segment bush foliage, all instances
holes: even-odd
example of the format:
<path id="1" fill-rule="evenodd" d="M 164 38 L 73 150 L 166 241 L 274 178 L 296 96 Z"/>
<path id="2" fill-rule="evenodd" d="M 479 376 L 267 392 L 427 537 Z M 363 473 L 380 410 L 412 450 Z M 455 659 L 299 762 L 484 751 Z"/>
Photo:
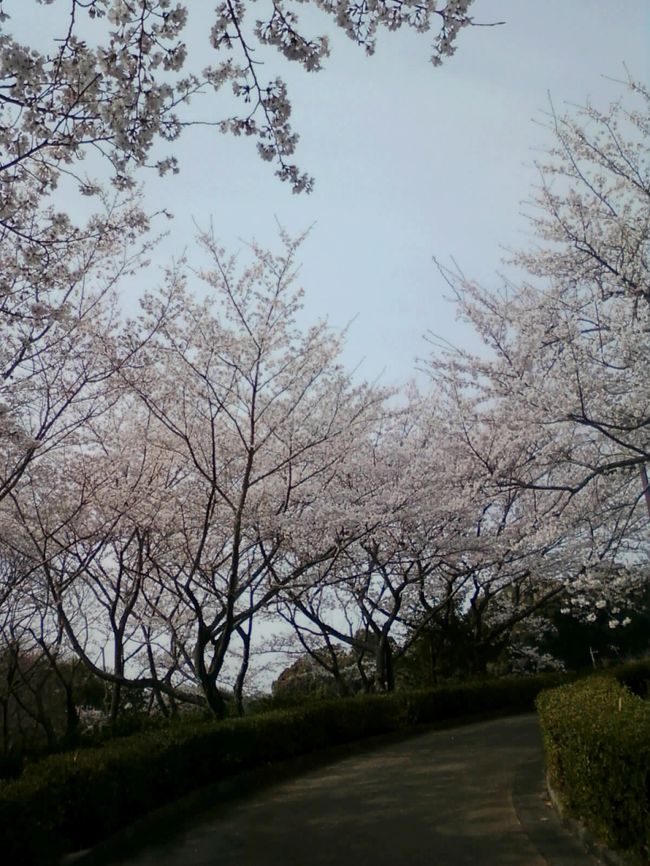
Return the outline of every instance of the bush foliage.
<path id="1" fill-rule="evenodd" d="M 650 848 L 650 704 L 633 693 L 616 679 L 630 680 L 639 688 L 649 680 L 648 664 L 625 667 L 614 676 L 594 676 L 540 694 L 537 701 L 541 724 L 549 782 L 567 813 L 580 820 L 605 844 L 645 863 L 649 862 Z"/>
<path id="2" fill-rule="evenodd" d="M 215 782 L 238 771 L 352 741 L 458 717 L 503 710 L 512 711 L 532 709 L 537 692 L 559 681 L 557 677 L 540 676 L 484 681 L 434 689 L 325 701 L 222 722 L 193 721 L 110 741 L 96 748 L 54 755 L 29 766 L 17 781 L 0 783 L 0 849 L 8 862 L 25 864 L 52 861 L 63 852 L 86 848 L 137 817 L 202 785 Z"/>

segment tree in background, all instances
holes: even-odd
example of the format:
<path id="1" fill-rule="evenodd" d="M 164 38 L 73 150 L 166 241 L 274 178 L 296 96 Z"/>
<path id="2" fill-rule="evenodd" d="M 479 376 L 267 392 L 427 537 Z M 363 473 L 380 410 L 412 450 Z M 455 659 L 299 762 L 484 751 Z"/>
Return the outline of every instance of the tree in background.
<path id="1" fill-rule="evenodd" d="M 0 250 L 0 501 L 14 489 L 31 460 L 55 448 L 105 405 L 106 382 L 121 361 L 113 338 L 118 317 L 116 288 L 122 278 L 142 266 L 142 251 L 137 242 L 149 225 L 134 196 L 129 196 L 106 204 L 104 212 L 91 218 L 82 229 L 73 227 L 68 218 L 51 212 L 26 214 L 40 225 L 48 239 L 2 237 Z"/>
<path id="2" fill-rule="evenodd" d="M 644 86 L 631 80 L 624 85 L 627 96 L 603 112 L 589 105 L 572 116 L 550 115 L 554 144 L 540 170 L 541 182 L 530 219 L 540 243 L 535 250 L 516 255 L 512 263 L 526 273 L 518 284 L 506 283 L 501 291 L 488 291 L 457 273 L 445 273 L 457 296 L 460 315 L 471 323 L 489 351 L 480 355 L 460 350 L 440 350 L 431 361 L 432 380 L 459 406 L 466 443 L 484 465 L 497 488 L 522 490 L 545 516 L 535 524 L 550 537 L 571 527 L 572 593 L 601 584 L 604 596 L 624 598 L 636 573 L 642 582 L 647 569 L 648 497 L 646 465 L 650 455 L 650 393 L 647 387 L 647 359 L 650 353 L 650 278 L 649 274 L 650 176 L 648 145 L 650 95 Z M 485 439 L 471 433 L 474 428 L 492 431 Z M 621 564 L 626 566 L 626 580 L 617 580 Z M 566 570 L 557 577 L 568 580 Z"/>
<path id="3" fill-rule="evenodd" d="M 253 625 L 284 588 L 317 582 L 320 567 L 335 560 L 354 539 L 367 532 L 368 511 L 363 508 L 355 480 L 364 471 L 360 455 L 383 410 L 384 392 L 366 385 L 354 385 L 338 364 L 339 341 L 323 322 L 302 331 L 295 325 L 302 292 L 291 287 L 296 244 L 285 237 L 286 251 L 278 256 L 254 248 L 252 264 L 240 274 L 208 235 L 202 241 L 213 256 L 214 269 L 202 274 L 212 292 L 201 302 L 188 294 L 182 274 L 175 270 L 159 295 L 144 298 L 142 320 L 132 324 L 123 341 L 130 358 L 110 380 L 115 399 L 108 412 L 88 425 L 82 448 L 68 441 L 48 467 L 36 467 L 25 486 L 11 497 L 21 554 L 36 563 L 54 621 L 61 623 L 69 644 L 95 674 L 114 684 L 113 716 L 117 711 L 122 686 L 153 689 L 161 706 L 166 698 L 208 705 L 217 716 L 225 714 L 224 681 L 236 645 L 247 654 Z"/>
<path id="4" fill-rule="evenodd" d="M 405 660 L 427 643 L 427 677 L 480 674 L 499 656 L 516 629 L 564 591 L 573 573 L 571 527 L 550 535 L 544 521 L 547 515 L 526 490 L 500 488 L 463 439 L 456 423 L 462 420 L 449 405 L 428 395 L 416 398 L 386 422 L 368 465 L 366 483 L 375 484 L 381 496 L 374 509 L 375 521 L 366 534 L 347 547 L 317 583 L 281 594 L 280 616 L 290 625 L 301 649 L 338 682 L 342 682 L 340 652 L 353 653 L 365 690 L 393 690 L 398 679 L 396 672 L 414 666 Z"/>

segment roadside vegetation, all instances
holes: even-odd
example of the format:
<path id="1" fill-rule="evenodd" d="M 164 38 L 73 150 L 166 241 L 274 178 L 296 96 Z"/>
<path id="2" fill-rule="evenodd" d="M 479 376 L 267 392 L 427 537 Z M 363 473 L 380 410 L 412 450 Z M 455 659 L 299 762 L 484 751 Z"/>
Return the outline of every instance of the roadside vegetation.
<path id="1" fill-rule="evenodd" d="M 627 668 L 627 675 L 619 678 L 595 676 L 542 693 L 537 700 L 545 750 L 548 785 L 556 805 L 562 813 L 579 820 L 604 844 L 620 853 L 631 863 L 648 864 L 650 860 L 650 665 Z"/>
<path id="2" fill-rule="evenodd" d="M 0 848 L 10 861 L 26 864 L 54 861 L 62 854 L 89 847 L 147 812 L 204 785 L 217 783 L 237 772 L 378 735 L 412 730 L 416 726 L 478 717 L 488 714 L 531 710 L 539 690 L 562 681 L 562 675 L 552 674 L 527 677 L 512 677 L 428 689 L 305 702 L 288 709 L 267 711 L 229 720 L 188 719 L 124 737 L 109 739 L 97 746 L 57 754 L 27 765 L 20 779 L 0 784 Z"/>
<path id="3" fill-rule="evenodd" d="M 643 798 L 647 764 L 648 706 L 629 692 L 627 686 L 646 694 L 650 680 L 650 662 L 636 662 L 595 672 L 573 684 L 576 674 L 558 673 L 502 677 L 447 684 L 432 688 L 322 700 L 306 697 L 281 710 L 259 706 L 247 716 L 221 720 L 195 715 L 175 720 L 132 718 L 132 733 L 123 728 L 82 739 L 77 748 L 27 762 L 20 777 L 0 783 L 0 846 L 13 863 L 54 863 L 61 855 L 88 848 L 152 810 L 204 786 L 215 785 L 241 772 L 384 734 L 409 733 L 434 724 L 469 721 L 487 716 L 532 711 L 537 697 L 552 783 L 571 812 L 586 818 L 606 842 L 642 853 L 647 849 L 635 838 L 639 827 L 647 834 L 647 802 Z"/>

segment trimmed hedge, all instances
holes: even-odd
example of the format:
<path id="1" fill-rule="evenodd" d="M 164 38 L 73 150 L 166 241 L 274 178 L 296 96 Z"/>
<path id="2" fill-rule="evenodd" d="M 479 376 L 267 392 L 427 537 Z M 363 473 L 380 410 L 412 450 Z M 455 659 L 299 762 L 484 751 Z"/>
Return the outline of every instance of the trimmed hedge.
<path id="1" fill-rule="evenodd" d="M 289 710 L 279 710 L 240 719 L 184 723 L 104 743 L 101 747 L 54 755 L 27 767 L 21 779 L 0 783 L 0 850 L 6 862 L 24 864 L 53 862 L 63 853 L 89 847 L 137 817 L 206 784 L 213 783 L 238 771 L 375 735 L 405 730 L 412 726 L 489 712 L 532 710 L 538 692 L 562 680 L 556 675 L 490 680 L 423 691 L 364 696 L 315 703 Z"/>
<path id="2" fill-rule="evenodd" d="M 537 700 L 549 782 L 565 811 L 581 821 L 606 845 L 648 864 L 650 853 L 650 705 L 616 680 L 633 674 L 635 682 L 643 681 L 641 665 L 629 670 L 613 671 L 616 676 L 595 676 L 542 693 Z"/>

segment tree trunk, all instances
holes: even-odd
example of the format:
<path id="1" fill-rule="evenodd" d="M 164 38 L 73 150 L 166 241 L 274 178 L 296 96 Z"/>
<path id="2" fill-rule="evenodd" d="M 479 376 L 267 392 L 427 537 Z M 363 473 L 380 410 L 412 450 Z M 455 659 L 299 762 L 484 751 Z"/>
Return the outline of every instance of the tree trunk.
<path id="1" fill-rule="evenodd" d="M 227 713 L 227 705 L 221 693 L 214 683 L 206 680 L 202 685 L 208 706 L 211 712 L 219 719 L 223 719 Z"/>
<path id="2" fill-rule="evenodd" d="M 116 723 L 119 713 L 122 688 L 121 684 L 113 682 L 111 690 L 111 696 L 109 710 L 109 724 L 113 725 Z"/>
<path id="3" fill-rule="evenodd" d="M 76 705 L 73 698 L 72 684 L 65 684 L 66 714 L 66 726 L 64 736 L 65 744 L 71 746 L 77 743 L 79 731 L 79 717 Z"/>
<path id="4" fill-rule="evenodd" d="M 243 647 L 243 655 L 242 660 L 234 688 L 234 695 L 236 711 L 239 716 L 244 716 L 243 695 L 243 691 L 245 680 L 249 665 L 250 655 L 251 632 L 252 620 L 249 620 L 249 630 L 247 631 L 240 626 L 237 631 L 242 641 Z"/>
<path id="5" fill-rule="evenodd" d="M 392 649 L 386 636 L 382 636 L 377 647 L 376 654 L 376 679 L 379 691 L 393 692 L 395 687 L 393 657 Z"/>

